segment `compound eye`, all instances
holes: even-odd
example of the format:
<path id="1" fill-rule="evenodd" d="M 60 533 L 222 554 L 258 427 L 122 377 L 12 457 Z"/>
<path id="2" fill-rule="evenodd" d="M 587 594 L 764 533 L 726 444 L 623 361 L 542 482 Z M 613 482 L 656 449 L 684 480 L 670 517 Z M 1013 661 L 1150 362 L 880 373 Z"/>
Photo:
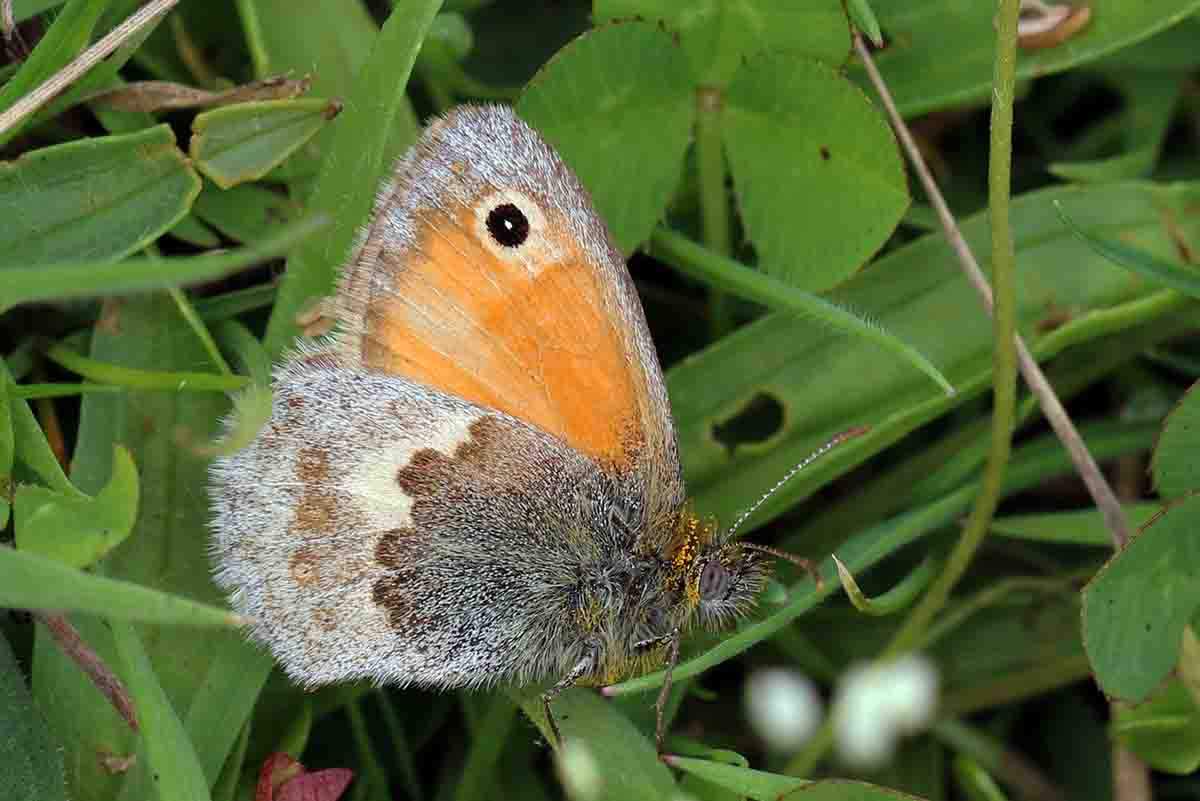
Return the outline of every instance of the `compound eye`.
<path id="1" fill-rule="evenodd" d="M 718 560 L 714 559 L 705 564 L 702 570 L 699 582 L 699 591 L 702 600 L 721 600 L 726 596 L 731 582 L 730 572 Z"/>

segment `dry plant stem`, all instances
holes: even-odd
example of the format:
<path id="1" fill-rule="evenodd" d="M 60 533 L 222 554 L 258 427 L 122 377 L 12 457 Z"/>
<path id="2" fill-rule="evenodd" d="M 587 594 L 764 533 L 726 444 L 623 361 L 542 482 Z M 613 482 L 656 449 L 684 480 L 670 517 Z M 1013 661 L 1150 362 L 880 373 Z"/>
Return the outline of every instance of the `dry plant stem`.
<path id="1" fill-rule="evenodd" d="M 137 733 L 139 727 L 135 707 L 128 692 L 120 680 L 96 653 L 82 640 L 77 631 L 62 614 L 35 612 L 34 617 L 47 628 L 59 647 L 84 673 L 103 695 L 107 698 L 124 721 Z"/>
<path id="2" fill-rule="evenodd" d="M 1120 550 L 1129 539 L 1128 526 L 1123 510 L 1114 493 L 1044 374 L 1021 337 L 1015 336 L 1017 356 L 1022 376 L 1039 403 L 1048 422 L 1066 448 L 1091 497 L 1103 516 L 1115 549 Z M 989 312 L 993 309 L 992 292 L 975 258 L 957 225 L 875 65 L 861 37 L 855 35 L 855 46 L 873 84 L 880 96 L 898 137 L 907 153 L 931 203 L 934 207 L 950 244 L 958 256 L 968 278 L 976 288 Z"/>
<path id="3" fill-rule="evenodd" d="M 0 115 L 0 134 L 5 133 L 23 119 L 32 114 L 55 97 L 144 27 L 153 22 L 176 5 L 180 0 L 152 0 L 137 11 L 31 92 L 20 99 Z"/>
<path id="4" fill-rule="evenodd" d="M 1149 773 L 1146 764 L 1132 752 L 1118 744 L 1113 746 L 1113 776 L 1114 798 L 1118 801 L 1149 801 L 1153 798 Z"/>
<path id="5" fill-rule="evenodd" d="M 15 18 L 13 8 L 13 0 L 0 0 L 0 31 L 6 41 L 11 38 L 15 29 Z"/>

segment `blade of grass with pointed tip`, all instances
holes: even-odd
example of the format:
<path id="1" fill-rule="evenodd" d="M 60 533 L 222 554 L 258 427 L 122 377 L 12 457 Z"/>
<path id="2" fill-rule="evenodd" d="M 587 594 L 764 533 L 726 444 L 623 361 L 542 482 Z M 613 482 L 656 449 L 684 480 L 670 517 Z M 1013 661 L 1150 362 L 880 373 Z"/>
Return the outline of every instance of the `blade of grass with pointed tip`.
<path id="1" fill-rule="evenodd" d="M 128 582 L 111 579 L 75 569 L 49 558 L 5 547 L 0 547 L 0 606 L 21 609 L 83 612 L 106 617 L 172 625 L 230 627 L 238 625 L 239 620 L 227 610 Z"/>
<path id="2" fill-rule="evenodd" d="M 345 107 L 336 125 L 308 206 L 308 210 L 333 215 L 335 223 L 321 235 L 310 240 L 290 256 L 264 342 L 269 354 L 276 358 L 299 332 L 295 317 L 305 303 L 327 294 L 333 286 L 336 269 L 348 255 L 356 233 L 365 222 L 388 164 L 386 160 L 396 119 L 407 112 L 405 88 L 422 40 L 441 4 L 440 0 L 407 0 L 393 4 L 393 9 L 375 41 L 370 58 L 358 72 L 352 92 L 345 99 Z"/>
<path id="3" fill-rule="evenodd" d="M 769 521 L 835 477 L 918 428 L 985 391 L 990 385 L 992 341 L 990 327 L 950 248 L 940 235 L 928 235 L 893 251 L 829 294 L 831 302 L 871 314 L 883 327 L 939 365 L 959 393 L 949 399 L 894 355 L 859 339 L 836 335 L 809 321 L 779 312 L 760 318 L 673 366 L 666 374 L 685 472 L 699 509 L 728 521 L 833 434 L 856 425 L 871 425 L 871 431 L 834 449 L 794 478 L 757 512 L 751 524 Z M 1099 257 L 1063 226 L 1053 209 L 1053 200 L 1062 200 L 1086 231 L 1107 231 L 1158 254 L 1174 251 L 1176 237 L 1200 247 L 1200 228 L 1185 210 L 1200 197 L 1200 184 L 1159 185 L 1135 182 L 1046 189 L 1014 198 L 1013 222 L 1017 253 L 1019 326 L 1038 359 L 1181 310 L 1181 297 L 1161 290 Z M 778 422 L 767 433 L 733 440 L 721 436 L 724 425 L 755 409 L 759 398 L 778 403 Z M 985 215 L 976 215 L 961 222 L 965 238 L 981 252 L 989 234 Z M 1074 318 L 1046 333 L 1043 320 L 1061 308 L 1072 309 Z"/>
<path id="4" fill-rule="evenodd" d="M 55 17 L 49 28 L 14 76 L 0 88 L 0 111 L 6 110 L 16 102 L 52 76 L 85 48 L 98 21 L 108 5 L 107 0 L 70 0 Z M 4 146 L 28 124 L 30 118 L 26 119 L 6 131 L 0 133 L 0 147 Z"/>
<path id="5" fill-rule="evenodd" d="M 714 287 L 762 304 L 774 310 L 789 312 L 853 336 L 860 337 L 890 351 L 928 376 L 949 396 L 956 391 L 943 374 L 918 351 L 887 332 L 884 328 L 818 296 L 793 287 L 783 281 L 720 256 L 668 229 L 660 227 L 653 236 L 652 243 L 656 250 L 669 257 L 672 263 L 682 271 L 705 282 Z"/>
<path id="6" fill-rule="evenodd" d="M 147 769 L 153 772 L 154 795 L 162 801 L 209 801 L 208 783 L 186 731 L 160 683 L 140 637 L 132 624 L 126 621 L 112 621 L 113 640 L 124 667 L 122 674 L 135 702 L 141 727 L 139 752 L 145 759 Z"/>
<path id="7" fill-rule="evenodd" d="M 1077 237 L 1096 253 L 1113 263 L 1125 268 L 1163 286 L 1176 290 L 1200 301 L 1200 271 L 1182 264 L 1169 262 L 1143 250 L 1115 241 L 1090 234 L 1082 229 L 1065 211 L 1061 203 L 1057 201 L 1054 206 L 1060 218 Z"/>
<path id="8" fill-rule="evenodd" d="M 77 262 L 50 264 L 34 268 L 14 268 L 2 270 L 5 285 L 0 288 L 0 308 L 38 300 L 72 298 L 133 292 L 212 280 L 284 254 L 326 225 L 328 219 L 317 214 L 281 228 L 270 236 L 237 250 L 224 253 L 182 257 L 130 259 L 122 262 Z"/>

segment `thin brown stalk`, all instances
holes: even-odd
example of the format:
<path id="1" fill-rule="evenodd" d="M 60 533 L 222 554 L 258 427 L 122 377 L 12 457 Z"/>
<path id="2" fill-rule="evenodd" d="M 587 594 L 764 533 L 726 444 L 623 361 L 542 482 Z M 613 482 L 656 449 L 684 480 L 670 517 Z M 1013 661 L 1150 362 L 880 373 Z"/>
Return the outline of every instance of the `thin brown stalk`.
<path id="1" fill-rule="evenodd" d="M 1103 516 L 1115 549 L 1120 550 L 1129 540 L 1128 524 L 1119 501 L 1056 394 L 1022 338 L 1018 334 L 1015 338 L 1019 368 L 1026 383 L 1038 401 L 1047 420 L 1067 450 L 1090 495 Z M 945 201 L 874 62 L 861 36 L 855 34 L 855 46 L 872 83 L 880 97 L 898 138 L 906 151 L 922 185 L 939 218 L 948 241 L 957 255 L 967 277 L 979 294 L 989 314 L 994 310 L 991 288 Z"/>
<path id="2" fill-rule="evenodd" d="M 34 113 L 59 94 L 142 29 L 156 20 L 176 5 L 180 0 L 151 0 L 31 92 L 20 99 L 0 115 L 0 136 L 26 117 Z"/>
<path id="3" fill-rule="evenodd" d="M 87 643 L 83 641 L 78 632 L 63 615 L 54 613 L 34 612 L 34 617 L 45 626 L 59 647 L 84 673 L 97 688 L 110 702 L 121 717 L 135 733 L 139 730 L 136 710 L 131 697 L 121 681 Z"/>

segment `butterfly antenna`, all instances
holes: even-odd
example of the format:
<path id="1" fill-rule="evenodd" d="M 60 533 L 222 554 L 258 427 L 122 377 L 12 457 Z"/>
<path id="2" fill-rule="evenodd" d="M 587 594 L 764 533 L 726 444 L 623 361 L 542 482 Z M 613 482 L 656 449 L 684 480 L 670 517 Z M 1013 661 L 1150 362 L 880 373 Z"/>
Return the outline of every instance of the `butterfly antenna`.
<path id="1" fill-rule="evenodd" d="M 798 473 L 838 445 L 845 441 L 861 435 L 869 430 L 869 426 L 859 426 L 840 432 L 800 462 L 793 467 L 755 502 L 738 517 L 726 532 L 726 538 L 732 538 L 743 524 L 769 499 L 784 486 Z M 790 555 L 786 556 L 781 552 L 774 551 L 763 546 L 753 546 L 757 550 L 761 550 L 791 561 Z"/>

